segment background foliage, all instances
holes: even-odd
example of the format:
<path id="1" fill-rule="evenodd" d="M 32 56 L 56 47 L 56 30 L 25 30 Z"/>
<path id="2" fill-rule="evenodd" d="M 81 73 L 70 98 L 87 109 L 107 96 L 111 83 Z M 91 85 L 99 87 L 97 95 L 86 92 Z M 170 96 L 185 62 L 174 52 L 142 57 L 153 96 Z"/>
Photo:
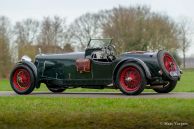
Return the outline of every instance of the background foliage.
<path id="1" fill-rule="evenodd" d="M 77 51 L 83 51 L 86 47 L 87 43 L 90 38 L 97 38 L 108 37 L 114 39 L 114 44 L 117 48 L 119 54 L 125 51 L 136 50 L 151 51 L 155 51 L 165 49 L 176 55 L 177 62 L 181 63 L 179 56 L 176 52 L 181 50 L 184 54 L 185 53 L 190 43 L 188 36 L 187 22 L 178 23 L 174 21 L 166 15 L 154 12 L 151 11 L 149 7 L 145 6 L 127 7 L 120 6 L 109 10 L 102 10 L 97 13 L 87 13 L 82 15 L 69 24 L 67 24 L 65 19 L 57 16 L 51 17 L 44 17 L 42 21 L 38 21 L 35 19 L 31 19 L 29 18 L 22 21 L 19 21 L 14 24 L 10 24 L 9 18 L 0 15 L 0 78 L 4 78 L 8 77 L 10 69 L 11 69 L 13 64 L 19 60 L 23 55 L 27 55 L 34 59 L 35 55 L 38 54 L 38 48 L 41 48 L 43 53 L 57 53 Z"/>

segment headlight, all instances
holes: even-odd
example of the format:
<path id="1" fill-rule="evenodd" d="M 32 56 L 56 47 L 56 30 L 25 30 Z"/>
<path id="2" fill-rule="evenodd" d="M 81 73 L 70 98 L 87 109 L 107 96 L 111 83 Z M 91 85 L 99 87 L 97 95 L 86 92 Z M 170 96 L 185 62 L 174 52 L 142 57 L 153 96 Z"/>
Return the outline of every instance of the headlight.
<path id="1" fill-rule="evenodd" d="M 27 61 L 31 62 L 33 60 L 31 58 L 25 55 L 25 57 L 24 55 L 21 59 L 21 61 Z"/>

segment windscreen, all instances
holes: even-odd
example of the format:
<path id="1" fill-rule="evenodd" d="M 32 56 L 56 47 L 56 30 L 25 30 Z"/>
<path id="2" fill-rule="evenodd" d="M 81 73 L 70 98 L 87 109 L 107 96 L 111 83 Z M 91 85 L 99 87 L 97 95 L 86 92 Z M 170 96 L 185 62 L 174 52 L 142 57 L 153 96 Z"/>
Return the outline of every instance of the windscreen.
<path id="1" fill-rule="evenodd" d="M 111 45 L 112 39 L 91 39 L 88 45 L 89 48 L 101 48 L 105 46 L 108 46 L 110 43 Z"/>

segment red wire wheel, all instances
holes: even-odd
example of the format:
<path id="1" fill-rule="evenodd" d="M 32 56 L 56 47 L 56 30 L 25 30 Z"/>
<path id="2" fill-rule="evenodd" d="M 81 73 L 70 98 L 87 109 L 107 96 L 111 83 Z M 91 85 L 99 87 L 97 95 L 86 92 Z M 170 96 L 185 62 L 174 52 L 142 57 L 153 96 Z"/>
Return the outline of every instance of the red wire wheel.
<path id="1" fill-rule="evenodd" d="M 15 88 L 19 91 L 21 91 L 21 92 L 26 90 L 30 87 L 31 83 L 30 73 L 25 69 L 24 68 L 20 68 L 18 69 L 14 72 L 13 79 L 13 84 Z"/>
<path id="2" fill-rule="evenodd" d="M 172 57 L 173 56 L 171 56 L 167 53 L 165 53 L 163 57 L 164 67 L 165 65 L 166 70 L 170 73 L 172 71 L 176 71 L 177 70 L 177 66 L 176 63 Z"/>
<path id="3" fill-rule="evenodd" d="M 10 83 L 12 88 L 16 93 L 21 94 L 28 94 L 32 92 L 35 87 L 34 82 L 34 76 L 32 71 L 28 66 L 21 64 L 17 65 L 16 66 L 11 73 L 10 78 Z"/>
<path id="4" fill-rule="evenodd" d="M 120 89 L 124 94 L 131 95 L 135 95 L 139 94 L 143 91 L 146 84 L 144 72 L 143 72 L 142 68 L 137 65 L 138 64 L 132 63 L 128 63 L 130 64 L 126 64 L 122 66 L 121 67 L 118 72 L 117 77 L 117 78 L 116 82 Z"/>
<path id="5" fill-rule="evenodd" d="M 128 91 L 135 91 L 140 87 L 142 79 L 140 72 L 135 68 L 132 66 L 130 66 L 125 68 L 121 71 L 120 76 L 119 80 L 120 82 L 120 83 L 125 90 Z"/>
<path id="6" fill-rule="evenodd" d="M 163 73 L 164 76 L 162 76 L 166 78 L 164 79 L 171 80 L 178 80 L 178 78 L 180 75 L 180 71 L 176 62 L 172 55 L 166 51 L 159 51 L 158 55 L 158 59 L 159 65 L 160 65 L 163 72 Z M 177 74 L 177 76 L 173 76 L 172 77 L 171 72 L 176 72 Z"/>

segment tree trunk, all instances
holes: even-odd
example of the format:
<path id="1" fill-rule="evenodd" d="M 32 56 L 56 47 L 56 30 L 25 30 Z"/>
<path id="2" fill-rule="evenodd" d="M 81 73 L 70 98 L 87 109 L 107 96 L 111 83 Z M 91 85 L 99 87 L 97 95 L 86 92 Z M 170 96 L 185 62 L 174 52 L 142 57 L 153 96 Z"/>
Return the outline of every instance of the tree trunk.
<path id="1" fill-rule="evenodd" d="M 185 49 L 184 47 L 183 50 L 183 67 L 185 70 L 186 66 L 186 62 L 185 59 L 186 61 Z"/>

